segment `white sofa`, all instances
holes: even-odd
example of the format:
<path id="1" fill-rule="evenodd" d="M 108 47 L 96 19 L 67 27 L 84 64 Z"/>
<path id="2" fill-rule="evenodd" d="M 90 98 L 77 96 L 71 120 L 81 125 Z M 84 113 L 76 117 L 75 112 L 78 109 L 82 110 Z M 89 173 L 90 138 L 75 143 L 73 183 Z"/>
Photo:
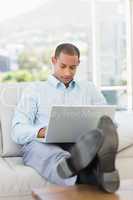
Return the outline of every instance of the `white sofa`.
<path id="1" fill-rule="evenodd" d="M 33 188 L 42 187 L 49 183 L 45 180 L 33 169 L 24 165 L 21 157 L 20 146 L 16 144 L 12 141 L 10 133 L 11 133 L 11 120 L 13 115 L 14 109 L 20 97 L 23 90 L 27 85 L 27 83 L 11 83 L 9 84 L 0 84 L 0 200 L 19 200 L 23 199 L 24 200 L 28 200 L 32 199 L 31 194 L 31 189 Z M 123 112 L 121 113 L 117 113 L 116 117 L 116 121 L 119 125 L 120 144 L 119 148 L 120 152 L 117 157 L 117 166 L 120 171 L 120 175 L 122 179 L 126 179 L 133 178 L 132 168 L 133 164 L 133 114 L 131 113 Z"/>

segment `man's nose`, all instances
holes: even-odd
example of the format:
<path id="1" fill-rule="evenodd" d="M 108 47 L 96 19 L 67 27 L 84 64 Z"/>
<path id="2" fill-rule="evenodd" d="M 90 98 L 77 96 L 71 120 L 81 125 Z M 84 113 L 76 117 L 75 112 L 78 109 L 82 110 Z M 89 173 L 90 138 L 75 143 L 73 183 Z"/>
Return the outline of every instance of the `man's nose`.
<path id="1" fill-rule="evenodd" d="M 66 69 L 65 71 L 65 75 L 68 76 L 72 75 L 71 74 L 71 73 L 70 69 Z"/>

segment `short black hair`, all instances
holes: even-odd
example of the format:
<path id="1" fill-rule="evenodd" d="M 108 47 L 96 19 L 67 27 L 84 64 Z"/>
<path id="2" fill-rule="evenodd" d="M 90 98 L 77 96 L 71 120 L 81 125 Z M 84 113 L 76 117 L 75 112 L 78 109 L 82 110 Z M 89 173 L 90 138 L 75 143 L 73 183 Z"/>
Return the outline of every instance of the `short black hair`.
<path id="1" fill-rule="evenodd" d="M 59 57 L 59 56 L 61 52 L 65 54 L 71 55 L 75 55 L 79 57 L 77 58 L 80 58 L 80 52 L 78 48 L 74 45 L 70 43 L 63 43 L 59 45 L 58 45 L 55 50 L 55 58 Z"/>

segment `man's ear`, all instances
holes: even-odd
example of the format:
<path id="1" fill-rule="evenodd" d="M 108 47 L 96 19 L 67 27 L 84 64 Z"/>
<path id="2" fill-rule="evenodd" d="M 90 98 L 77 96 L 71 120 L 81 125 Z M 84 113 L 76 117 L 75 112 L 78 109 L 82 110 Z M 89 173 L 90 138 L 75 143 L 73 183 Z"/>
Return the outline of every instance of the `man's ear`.
<path id="1" fill-rule="evenodd" d="M 51 60 L 53 65 L 55 65 L 57 61 L 58 60 L 54 57 L 56 56 L 52 56 Z"/>

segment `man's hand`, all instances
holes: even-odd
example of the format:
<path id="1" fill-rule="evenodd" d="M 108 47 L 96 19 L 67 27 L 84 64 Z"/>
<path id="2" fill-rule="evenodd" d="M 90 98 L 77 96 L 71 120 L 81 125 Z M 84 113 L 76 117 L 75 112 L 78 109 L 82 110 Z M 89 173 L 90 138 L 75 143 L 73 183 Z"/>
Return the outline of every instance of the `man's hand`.
<path id="1" fill-rule="evenodd" d="M 45 138 L 45 136 L 46 128 L 41 128 L 38 133 L 37 136 L 37 138 Z"/>

